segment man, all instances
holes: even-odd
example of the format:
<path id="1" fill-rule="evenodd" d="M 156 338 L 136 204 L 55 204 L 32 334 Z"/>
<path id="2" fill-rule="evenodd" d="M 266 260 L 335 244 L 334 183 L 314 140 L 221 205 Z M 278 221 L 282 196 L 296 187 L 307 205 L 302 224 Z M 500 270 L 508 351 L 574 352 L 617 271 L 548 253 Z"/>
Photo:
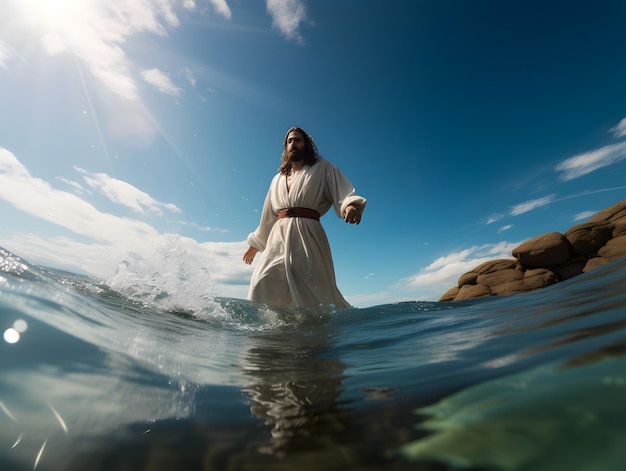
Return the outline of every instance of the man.
<path id="1" fill-rule="evenodd" d="M 357 195 L 351 183 L 332 163 L 320 157 L 313 139 L 301 128 L 293 127 L 288 130 L 283 143 L 282 163 L 277 174 L 272 181 L 264 203 L 259 226 L 247 239 L 250 246 L 243 256 L 244 263 L 251 264 L 258 251 L 262 252 L 261 258 L 253 273 L 248 294 L 249 300 L 275 306 L 315 307 L 333 305 L 339 308 L 350 306 L 337 288 L 330 247 L 324 230 L 318 219 L 332 207 L 336 214 L 350 224 L 359 224 L 367 199 Z"/>

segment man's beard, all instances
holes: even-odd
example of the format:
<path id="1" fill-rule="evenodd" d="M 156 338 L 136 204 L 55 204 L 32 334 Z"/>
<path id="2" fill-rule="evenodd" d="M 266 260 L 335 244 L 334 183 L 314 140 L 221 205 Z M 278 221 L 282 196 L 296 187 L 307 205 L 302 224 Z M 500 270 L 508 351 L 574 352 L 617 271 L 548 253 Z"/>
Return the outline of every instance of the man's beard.
<path id="1" fill-rule="evenodd" d="M 300 162 L 304 160 L 304 153 L 296 149 L 294 149 L 290 151 L 290 161 L 295 162 Z"/>

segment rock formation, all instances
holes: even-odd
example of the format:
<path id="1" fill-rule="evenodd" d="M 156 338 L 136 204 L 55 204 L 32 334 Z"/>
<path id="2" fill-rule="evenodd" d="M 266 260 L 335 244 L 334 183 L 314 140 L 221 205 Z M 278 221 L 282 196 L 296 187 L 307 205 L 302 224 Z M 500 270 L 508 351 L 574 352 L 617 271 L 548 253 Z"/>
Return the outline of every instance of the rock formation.
<path id="1" fill-rule="evenodd" d="M 588 222 L 576 225 L 564 233 L 552 232 L 534 238 L 523 243 L 512 251 L 513 259 L 500 259 L 486 262 L 461 276 L 457 285 L 446 292 L 438 301 L 458 301 L 487 296 L 497 296 L 521 293 L 545 287 L 568 279 L 626 256 L 626 199 L 592 216 Z"/>

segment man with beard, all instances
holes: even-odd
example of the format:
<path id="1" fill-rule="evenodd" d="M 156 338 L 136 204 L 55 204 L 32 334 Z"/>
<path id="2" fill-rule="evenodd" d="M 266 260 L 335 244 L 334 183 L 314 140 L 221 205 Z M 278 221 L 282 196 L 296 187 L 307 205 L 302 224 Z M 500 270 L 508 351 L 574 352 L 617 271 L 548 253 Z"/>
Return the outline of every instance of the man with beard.
<path id="1" fill-rule="evenodd" d="M 283 143 L 282 163 L 277 174 L 273 179 L 265 199 L 259 226 L 247 239 L 250 246 L 242 258 L 246 264 L 251 264 L 258 251 L 262 252 L 261 258 L 253 273 L 248 293 L 249 300 L 273 306 L 304 307 L 334 306 L 340 308 L 350 306 L 337 288 L 330 247 L 324 230 L 318 219 L 332 207 L 336 214 L 350 224 L 359 224 L 367 199 L 357 195 L 350 181 L 330 162 L 320 157 L 313 139 L 301 128 L 293 127 L 288 130 Z"/>

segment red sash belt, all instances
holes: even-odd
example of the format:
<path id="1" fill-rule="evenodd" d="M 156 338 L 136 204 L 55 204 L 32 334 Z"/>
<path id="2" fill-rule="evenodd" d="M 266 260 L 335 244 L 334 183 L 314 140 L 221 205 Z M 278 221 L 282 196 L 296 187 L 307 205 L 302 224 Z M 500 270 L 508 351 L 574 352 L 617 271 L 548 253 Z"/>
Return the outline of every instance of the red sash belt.
<path id="1" fill-rule="evenodd" d="M 299 207 L 294 207 L 292 208 L 288 208 L 280 209 L 278 213 L 278 219 L 288 218 L 295 217 L 300 217 L 312 219 L 319 221 L 320 217 L 320 213 L 317 211 L 312 209 Z"/>

